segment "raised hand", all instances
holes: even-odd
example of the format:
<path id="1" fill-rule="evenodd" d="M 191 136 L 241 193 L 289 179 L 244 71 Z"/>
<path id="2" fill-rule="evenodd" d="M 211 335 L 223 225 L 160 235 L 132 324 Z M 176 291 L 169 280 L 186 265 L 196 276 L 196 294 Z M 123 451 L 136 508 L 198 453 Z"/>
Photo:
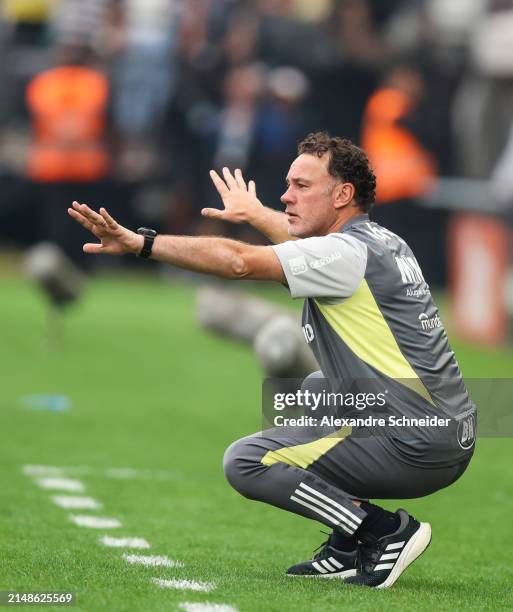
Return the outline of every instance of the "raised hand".
<path id="1" fill-rule="evenodd" d="M 220 219 L 238 224 L 243 223 L 252 223 L 256 217 L 260 214 L 263 208 L 262 204 L 258 199 L 256 193 L 256 187 L 254 181 L 249 181 L 247 186 L 240 169 L 236 169 L 233 175 L 228 168 L 224 167 L 223 172 L 224 181 L 214 170 L 210 170 L 210 176 L 216 188 L 222 199 L 224 209 L 205 208 L 200 212 L 203 216 Z"/>
<path id="2" fill-rule="evenodd" d="M 68 214 L 79 223 L 94 234 L 101 242 L 84 244 L 83 249 L 84 252 L 94 254 L 104 254 L 119 255 L 129 253 L 139 253 L 143 247 L 144 237 L 118 224 L 110 215 L 105 208 L 100 208 L 98 213 L 85 204 L 80 204 L 74 200 L 71 208 L 68 208 Z"/>

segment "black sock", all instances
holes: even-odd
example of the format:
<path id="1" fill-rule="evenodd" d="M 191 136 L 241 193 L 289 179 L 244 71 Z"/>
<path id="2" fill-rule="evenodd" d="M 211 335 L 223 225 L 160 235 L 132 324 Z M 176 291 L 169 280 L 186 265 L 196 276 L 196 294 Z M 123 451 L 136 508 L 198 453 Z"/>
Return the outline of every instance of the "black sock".
<path id="1" fill-rule="evenodd" d="M 386 510 L 368 502 L 362 502 L 360 507 L 368 514 L 363 520 L 358 531 L 359 534 L 369 534 L 378 539 L 384 536 L 392 534 L 399 528 L 400 522 L 399 516 L 395 513 Z"/>
<path id="2" fill-rule="evenodd" d="M 351 552 L 356 550 L 358 542 L 357 535 L 347 536 L 338 531 L 334 531 L 331 536 L 330 542 L 330 546 L 338 550 L 345 552 Z"/>

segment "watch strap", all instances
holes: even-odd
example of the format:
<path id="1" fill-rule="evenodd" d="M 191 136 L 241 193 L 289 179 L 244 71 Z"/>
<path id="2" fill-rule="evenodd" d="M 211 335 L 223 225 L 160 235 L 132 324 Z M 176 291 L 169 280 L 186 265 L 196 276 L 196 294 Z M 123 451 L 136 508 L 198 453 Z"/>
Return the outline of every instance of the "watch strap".
<path id="1" fill-rule="evenodd" d="M 147 259 L 151 256 L 153 245 L 157 232 L 153 230 L 146 228 L 139 228 L 137 231 L 138 234 L 143 235 L 144 239 L 143 247 L 142 248 L 138 255 L 139 257 Z"/>

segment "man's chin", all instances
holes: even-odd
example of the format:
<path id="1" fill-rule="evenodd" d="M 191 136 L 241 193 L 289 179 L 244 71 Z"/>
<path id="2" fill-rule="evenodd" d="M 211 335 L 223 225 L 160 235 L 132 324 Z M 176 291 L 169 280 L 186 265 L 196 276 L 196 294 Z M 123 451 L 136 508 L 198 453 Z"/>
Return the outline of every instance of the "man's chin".
<path id="1" fill-rule="evenodd" d="M 310 237 L 314 235 L 306 230 L 302 230 L 301 228 L 292 226 L 289 223 L 288 233 L 291 238 L 296 238 L 300 239 Z"/>
<path id="2" fill-rule="evenodd" d="M 295 238 L 301 238 L 305 237 L 304 233 L 299 226 L 289 220 L 288 223 L 288 233 L 290 237 Z"/>

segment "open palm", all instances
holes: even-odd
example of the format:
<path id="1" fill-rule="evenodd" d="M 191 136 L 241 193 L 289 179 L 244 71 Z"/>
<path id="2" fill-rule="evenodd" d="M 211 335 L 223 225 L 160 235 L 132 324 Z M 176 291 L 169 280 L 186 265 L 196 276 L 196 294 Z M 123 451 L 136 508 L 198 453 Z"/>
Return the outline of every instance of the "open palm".
<path id="1" fill-rule="evenodd" d="M 86 243 L 83 247 L 84 252 L 94 254 L 106 254 L 119 255 L 127 253 L 138 253 L 142 249 L 144 238 L 138 234 L 118 224 L 110 215 L 105 208 L 100 208 L 98 213 L 85 204 L 79 204 L 76 200 L 68 210 L 69 215 L 84 227 L 93 233 L 101 242 L 99 243 Z"/>
<path id="2" fill-rule="evenodd" d="M 223 201 L 224 209 L 205 208 L 201 211 L 203 216 L 220 219 L 238 224 L 251 222 L 255 215 L 261 210 L 263 206 L 256 196 L 256 187 L 254 181 L 249 181 L 247 186 L 240 169 L 236 169 L 233 175 L 228 168 L 224 167 L 223 172 L 224 181 L 214 170 L 210 170 L 210 176 L 217 190 Z"/>

